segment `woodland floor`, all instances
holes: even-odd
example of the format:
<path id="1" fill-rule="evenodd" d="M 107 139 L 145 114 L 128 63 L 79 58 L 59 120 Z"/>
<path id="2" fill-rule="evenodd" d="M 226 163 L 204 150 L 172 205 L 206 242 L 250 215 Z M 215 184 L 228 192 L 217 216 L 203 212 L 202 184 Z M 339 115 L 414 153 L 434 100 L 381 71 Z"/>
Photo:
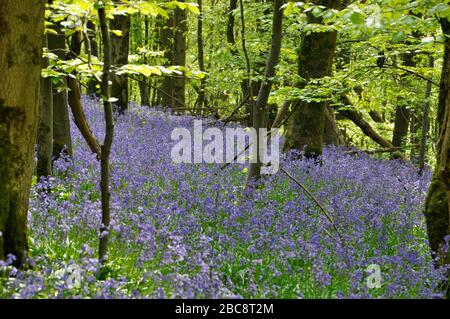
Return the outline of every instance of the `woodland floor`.
<path id="1" fill-rule="evenodd" d="M 374 297 L 397 298 L 432 298 L 441 296 L 436 288 L 442 273 L 433 267 L 427 243 L 422 207 L 431 176 L 429 171 L 421 177 L 413 166 L 396 161 L 375 159 L 365 155 L 347 155 L 340 149 L 326 148 L 320 165 L 311 161 L 282 159 L 281 165 L 310 189 L 331 214 L 341 235 L 339 240 L 333 227 L 307 195 L 281 172 L 264 179 L 264 185 L 250 197 L 242 196 L 246 178 L 245 165 L 234 164 L 221 171 L 219 164 L 174 164 L 170 157 L 170 151 L 175 142 L 169 138 L 174 127 L 192 127 L 192 117 L 173 116 L 154 110 L 132 106 L 129 112 L 117 120 L 112 156 L 112 206 L 113 216 L 108 267 L 100 271 L 96 256 L 100 218 L 99 165 L 73 124 L 74 161 L 59 160 L 56 164 L 56 175 L 49 180 L 34 183 L 29 214 L 30 246 L 35 268 L 23 273 L 3 263 L 0 268 L 8 269 L 0 280 L 0 297 L 48 298 L 196 298 L 200 297 L 291 298 L 359 298 Z M 103 117 L 99 103 L 83 98 L 88 118 L 97 137 L 102 138 Z M 381 288 L 367 288 L 367 266 L 378 264 L 381 270 Z M 51 193 L 43 191 L 51 186 Z"/>

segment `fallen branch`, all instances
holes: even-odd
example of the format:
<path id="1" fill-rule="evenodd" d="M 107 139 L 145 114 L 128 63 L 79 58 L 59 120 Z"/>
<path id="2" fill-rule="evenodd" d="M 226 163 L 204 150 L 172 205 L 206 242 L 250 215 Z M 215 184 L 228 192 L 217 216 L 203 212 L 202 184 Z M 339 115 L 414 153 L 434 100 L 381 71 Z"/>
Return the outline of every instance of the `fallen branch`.
<path id="1" fill-rule="evenodd" d="M 363 118 L 361 113 L 354 108 L 348 109 L 350 108 L 337 108 L 337 112 L 341 115 L 345 117 L 350 120 L 360 128 L 365 135 L 369 137 L 377 143 L 384 148 L 393 148 L 394 146 L 393 144 L 385 139 L 375 131 L 369 123 Z M 351 102 L 347 95 L 342 95 L 342 98 L 345 104 L 352 106 Z"/>
<path id="2" fill-rule="evenodd" d="M 386 153 L 393 152 L 401 150 L 401 148 L 399 147 L 392 147 L 390 148 L 385 148 L 370 150 L 357 150 L 347 151 L 343 153 L 346 154 L 356 154 L 360 153 L 373 154 Z"/>
<path id="3" fill-rule="evenodd" d="M 340 241 L 342 241 L 342 238 L 340 232 L 335 223 L 330 213 L 323 207 L 315 196 L 308 190 L 306 186 L 305 186 L 289 173 L 281 166 L 279 166 L 279 169 L 287 176 L 299 186 L 300 186 L 305 193 L 312 198 L 312 199 L 322 212 L 331 224 L 336 232 L 337 235 Z M 324 230 L 326 231 L 328 235 L 330 235 L 328 231 Z"/>

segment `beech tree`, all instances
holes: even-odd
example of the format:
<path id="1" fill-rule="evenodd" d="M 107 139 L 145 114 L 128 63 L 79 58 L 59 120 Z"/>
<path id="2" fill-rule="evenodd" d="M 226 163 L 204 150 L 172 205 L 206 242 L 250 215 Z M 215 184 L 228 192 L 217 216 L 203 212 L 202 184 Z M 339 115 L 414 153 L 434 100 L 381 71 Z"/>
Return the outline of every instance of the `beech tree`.
<path id="1" fill-rule="evenodd" d="M 27 218 L 29 194 L 32 174 L 34 150 L 38 125 L 40 78 L 42 47 L 42 37 L 44 29 L 44 2 L 40 0 L 23 1 L 9 0 L 0 0 L 1 15 L 0 20 L 0 73 L 2 77 L 0 84 L 0 259 L 4 259 L 9 253 L 17 257 L 15 264 L 19 266 L 25 266 L 28 247 L 27 228 Z"/>

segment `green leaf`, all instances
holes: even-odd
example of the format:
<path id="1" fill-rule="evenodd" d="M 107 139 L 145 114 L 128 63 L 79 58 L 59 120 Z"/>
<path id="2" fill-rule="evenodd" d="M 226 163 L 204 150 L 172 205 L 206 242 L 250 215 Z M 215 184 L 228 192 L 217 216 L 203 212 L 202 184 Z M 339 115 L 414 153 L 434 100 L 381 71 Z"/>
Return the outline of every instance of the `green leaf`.
<path id="1" fill-rule="evenodd" d="M 105 5 L 104 1 L 96 1 L 94 5 L 94 8 L 97 10 L 101 9 L 105 7 Z"/>
<path id="2" fill-rule="evenodd" d="M 350 18 L 351 22 L 358 25 L 363 24 L 365 20 L 364 15 L 360 12 L 355 11 L 351 14 Z"/>
<path id="3" fill-rule="evenodd" d="M 315 17 L 320 17 L 322 13 L 323 12 L 321 8 L 317 6 L 315 6 L 311 11 L 312 15 Z"/>
<path id="4" fill-rule="evenodd" d="M 120 30 L 110 30 L 110 32 L 119 37 L 122 37 L 123 36 L 123 32 Z"/>
<path id="5" fill-rule="evenodd" d="M 398 43 L 402 42 L 405 38 L 406 35 L 404 31 L 401 30 L 396 32 L 392 35 L 392 39 L 394 43 Z"/>
<path id="6" fill-rule="evenodd" d="M 329 9 L 325 11 L 322 15 L 323 19 L 324 19 L 328 20 L 333 18 L 335 15 L 334 11 L 331 9 Z"/>

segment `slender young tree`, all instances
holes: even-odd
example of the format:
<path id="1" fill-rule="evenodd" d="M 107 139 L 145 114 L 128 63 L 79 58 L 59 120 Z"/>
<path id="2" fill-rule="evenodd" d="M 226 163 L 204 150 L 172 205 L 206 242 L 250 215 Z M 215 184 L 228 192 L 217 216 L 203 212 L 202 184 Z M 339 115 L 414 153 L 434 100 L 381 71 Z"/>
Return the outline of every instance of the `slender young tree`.
<path id="1" fill-rule="evenodd" d="M 27 216 L 33 164 L 34 150 L 37 134 L 39 107 L 40 76 L 42 48 L 42 37 L 44 30 L 44 2 L 40 0 L 21 1 L 13 0 L 0 0 L 1 15 L 0 20 L 1 29 L 0 36 L 0 73 L 2 77 L 0 84 L 0 259 L 4 259 L 9 253 L 16 256 L 15 266 L 25 266 L 28 248 L 27 227 Z"/>
<path id="2" fill-rule="evenodd" d="M 174 20 L 173 13 L 169 13 L 169 17 L 165 20 L 162 16 L 159 20 L 160 24 L 160 43 L 162 51 L 164 51 L 164 57 L 166 61 L 165 65 L 168 66 L 173 65 L 174 56 L 173 49 L 173 30 Z M 171 76 L 165 76 L 162 82 L 159 99 L 163 107 L 167 108 L 173 106 L 172 96 L 173 88 L 173 81 Z"/>
<path id="3" fill-rule="evenodd" d="M 110 82 L 110 70 L 112 62 L 111 43 L 108 24 L 104 6 L 98 7 L 98 13 L 101 30 L 103 46 L 103 72 L 101 86 L 101 97 L 103 101 L 106 128 L 104 140 L 101 146 L 101 156 L 100 160 L 101 164 L 101 183 L 102 221 L 102 225 L 100 229 L 99 250 L 99 260 L 103 263 L 106 261 L 107 257 L 110 220 L 110 198 L 109 183 L 110 177 L 109 160 L 114 134 L 114 126 L 113 111 L 111 101 Z"/>
<path id="4" fill-rule="evenodd" d="M 259 133 L 260 129 L 265 128 L 266 126 L 267 104 L 274 77 L 276 72 L 275 68 L 278 62 L 281 48 L 282 38 L 282 23 L 283 13 L 282 6 L 284 2 L 283 0 L 274 0 L 274 5 L 272 29 L 271 49 L 266 64 L 264 79 L 261 83 L 256 101 L 253 105 L 252 115 L 253 127 L 257 133 L 257 141 L 255 146 L 256 152 L 256 162 L 250 164 L 248 179 L 250 181 L 260 178 L 261 164 L 261 156 L 266 146 L 261 140 L 261 137 Z"/>
<path id="5" fill-rule="evenodd" d="M 151 104 L 150 101 L 150 91 L 149 87 L 150 81 L 147 77 L 143 76 L 142 76 L 140 81 L 139 82 L 140 100 L 141 98 L 140 104 L 143 105 L 148 106 Z M 148 17 L 144 17 L 144 35 L 142 41 L 139 45 L 144 47 L 149 50 L 149 21 Z M 144 64 L 148 64 L 148 59 L 147 54 L 144 54 Z"/>
<path id="6" fill-rule="evenodd" d="M 199 71 L 205 72 L 204 54 L 203 33 L 203 13 L 202 0 L 197 0 L 198 7 L 200 12 L 197 19 L 197 41 L 198 57 Z M 206 91 L 205 93 L 206 87 L 206 77 L 203 77 L 201 80 L 200 86 L 196 103 L 196 107 L 201 111 L 198 113 L 202 113 L 202 109 L 207 108 Z"/>
<path id="7" fill-rule="evenodd" d="M 174 12 L 173 51 L 173 59 L 172 64 L 186 68 L 186 61 L 187 41 L 186 37 L 187 31 L 187 15 L 186 10 L 176 8 Z M 172 77 L 173 85 L 173 90 L 171 94 L 173 97 L 172 102 L 172 106 L 175 110 L 185 108 L 185 102 L 186 80 L 183 71 L 183 75 L 176 76 Z"/>

